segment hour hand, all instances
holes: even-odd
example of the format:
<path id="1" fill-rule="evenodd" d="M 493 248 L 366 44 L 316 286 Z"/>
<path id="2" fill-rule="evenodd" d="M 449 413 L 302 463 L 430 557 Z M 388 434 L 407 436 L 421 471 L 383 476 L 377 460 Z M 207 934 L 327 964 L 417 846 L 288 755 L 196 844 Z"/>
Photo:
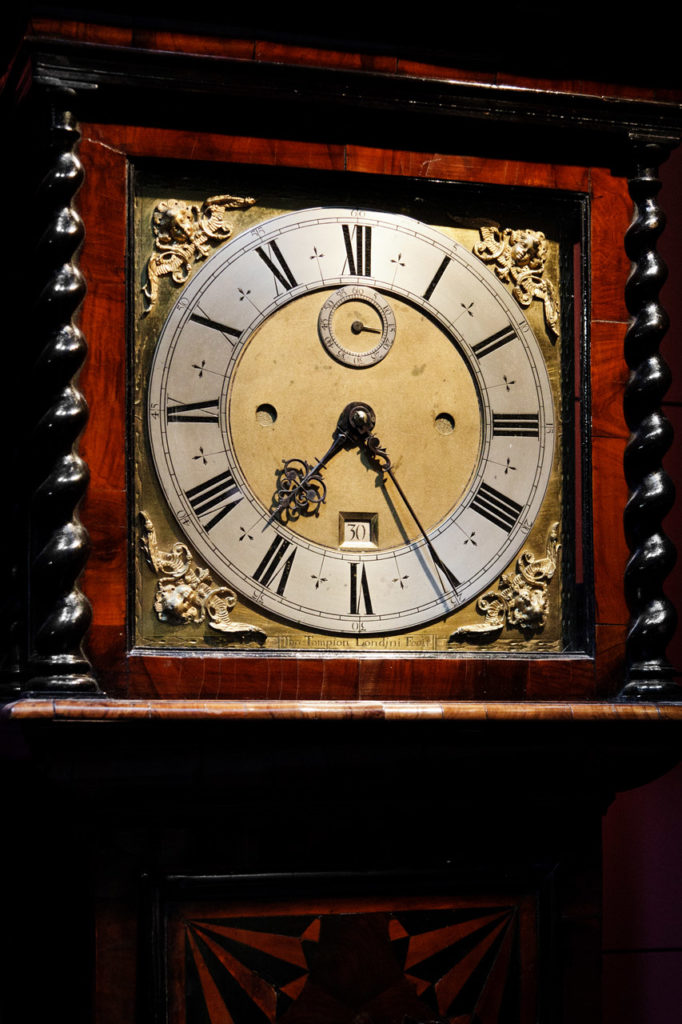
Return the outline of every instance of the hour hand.
<path id="1" fill-rule="evenodd" d="M 274 499 L 273 518 L 282 517 L 286 514 L 288 519 L 296 519 L 303 515 L 314 515 L 326 498 L 326 486 L 321 474 L 322 468 L 345 446 L 364 445 L 374 425 L 375 419 L 373 411 L 364 403 L 354 402 L 347 405 L 339 417 L 330 448 L 321 459 L 311 465 L 305 459 L 285 459 L 279 474 L 278 487 Z"/>
<path id="2" fill-rule="evenodd" d="M 286 513 L 288 519 L 296 519 L 301 515 L 313 515 L 326 498 L 326 486 L 322 478 L 319 463 L 311 465 L 305 460 L 294 458 L 283 461 L 283 468 L 279 471 L 278 484 L 274 499 L 273 516 L 282 518 Z"/>
<path id="3" fill-rule="evenodd" d="M 283 461 L 283 467 L 279 474 L 278 485 L 274 500 L 273 517 L 282 517 L 286 514 L 288 519 L 296 519 L 303 515 L 314 515 L 326 498 L 326 486 L 321 474 L 322 469 L 347 442 L 348 436 L 337 425 L 331 446 L 322 458 L 311 465 L 306 460 L 293 458 Z"/>

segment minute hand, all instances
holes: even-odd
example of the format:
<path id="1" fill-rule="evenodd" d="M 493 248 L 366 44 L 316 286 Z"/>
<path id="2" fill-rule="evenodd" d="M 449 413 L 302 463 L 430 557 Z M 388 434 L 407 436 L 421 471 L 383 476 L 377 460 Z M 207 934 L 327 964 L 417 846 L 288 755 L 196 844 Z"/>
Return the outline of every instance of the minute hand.
<path id="1" fill-rule="evenodd" d="M 391 461 L 385 449 L 381 446 L 379 438 L 370 433 L 365 439 L 364 444 L 366 450 L 371 458 L 378 463 L 380 469 L 389 476 L 417 526 L 423 538 L 435 564 L 447 579 L 452 588 L 456 589 L 459 585 L 459 581 L 454 574 L 442 560 L 436 551 L 406 495 L 396 477 L 391 465 Z"/>

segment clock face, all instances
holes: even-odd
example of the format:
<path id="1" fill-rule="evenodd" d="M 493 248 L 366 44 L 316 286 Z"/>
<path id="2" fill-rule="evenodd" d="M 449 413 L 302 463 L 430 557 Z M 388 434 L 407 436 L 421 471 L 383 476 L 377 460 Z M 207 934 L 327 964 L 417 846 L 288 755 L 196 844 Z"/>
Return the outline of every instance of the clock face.
<path id="1" fill-rule="evenodd" d="M 333 635 L 384 634 L 413 630 L 447 616 L 494 584 L 524 544 L 543 502 L 553 462 L 555 420 L 551 386 L 540 346 L 525 316 L 497 278 L 465 248 L 437 230 L 405 216 L 347 209 L 308 209 L 275 217 L 237 235 L 198 269 L 169 314 L 156 346 L 147 391 L 147 430 L 156 472 L 171 513 L 199 558 L 245 602 L 296 627 Z"/>

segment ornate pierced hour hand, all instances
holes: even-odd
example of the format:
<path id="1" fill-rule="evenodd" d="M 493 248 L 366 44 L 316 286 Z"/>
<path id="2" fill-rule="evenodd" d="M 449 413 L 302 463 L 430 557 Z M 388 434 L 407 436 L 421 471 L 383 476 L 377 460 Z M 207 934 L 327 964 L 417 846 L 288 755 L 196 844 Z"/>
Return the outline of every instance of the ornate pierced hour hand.
<path id="1" fill-rule="evenodd" d="M 324 503 L 326 496 L 326 486 L 321 475 L 321 470 L 348 442 L 357 443 L 351 436 L 347 412 L 359 403 L 354 403 L 346 407 L 340 417 L 333 435 L 332 444 L 323 457 L 311 466 L 306 460 L 294 459 L 284 460 L 280 474 L 273 512 L 273 517 L 280 517 L 286 512 L 290 518 L 297 518 L 301 515 L 310 515 L 316 513 L 320 504 Z"/>
<path id="2" fill-rule="evenodd" d="M 306 460 L 296 459 L 283 460 L 283 469 L 279 472 L 278 485 L 275 497 L 275 507 L 273 511 L 275 517 L 287 512 L 289 519 L 296 519 L 301 515 L 314 514 L 320 504 L 326 501 L 326 486 L 319 471 L 330 456 L 328 452 L 328 457 L 312 466 Z"/>
<path id="3" fill-rule="evenodd" d="M 326 498 L 326 487 L 321 475 L 322 468 L 345 446 L 361 446 L 366 444 L 375 422 L 375 416 L 371 408 L 364 403 L 354 402 L 345 407 L 338 420 L 331 446 L 322 458 L 311 466 L 306 460 L 298 459 L 284 460 L 275 497 L 274 518 L 286 512 L 290 518 L 314 514 Z"/>

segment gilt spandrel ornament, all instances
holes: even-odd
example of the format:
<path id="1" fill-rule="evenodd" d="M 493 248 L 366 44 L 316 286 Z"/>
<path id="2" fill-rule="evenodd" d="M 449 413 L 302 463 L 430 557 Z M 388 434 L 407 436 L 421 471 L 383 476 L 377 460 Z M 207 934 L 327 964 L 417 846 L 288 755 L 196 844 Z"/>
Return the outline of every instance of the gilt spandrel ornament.
<path id="1" fill-rule="evenodd" d="M 549 279 L 544 276 L 545 265 L 548 257 L 548 245 L 543 232 L 526 229 L 513 229 L 482 226 L 480 230 L 481 240 L 474 245 L 473 253 L 484 262 L 492 265 L 497 277 L 506 284 L 512 285 L 512 294 L 522 308 L 528 308 L 534 298 L 543 302 L 546 327 L 556 336 L 558 332 L 559 304 L 555 289 Z"/>
<path id="2" fill-rule="evenodd" d="M 504 573 L 500 578 L 499 589 L 482 594 L 477 603 L 477 609 L 486 618 L 481 622 L 459 628 L 450 635 L 450 642 L 463 642 L 475 640 L 495 639 L 505 626 L 518 629 L 527 636 L 536 633 L 544 627 L 549 609 L 548 588 L 556 570 L 558 553 L 561 546 L 558 540 L 558 523 L 554 523 L 549 531 L 545 558 L 537 558 L 528 550 L 522 551 L 517 561 L 517 573 Z"/>
<path id="3" fill-rule="evenodd" d="M 231 620 L 230 613 L 237 601 L 236 594 L 228 587 L 215 584 L 208 570 L 196 567 L 186 545 L 176 541 L 168 552 L 159 548 L 153 523 L 145 511 L 140 511 L 140 544 L 148 565 L 159 577 L 155 594 L 154 609 L 160 621 L 170 625 L 199 624 L 207 620 L 210 627 L 218 632 L 229 635 L 231 641 L 235 643 L 255 642 L 261 644 L 266 640 L 266 633 L 256 626 Z"/>
<path id="4" fill-rule="evenodd" d="M 151 311 L 158 298 L 158 283 L 160 278 L 170 275 L 172 281 L 179 286 L 186 282 L 194 264 L 205 259 L 210 253 L 212 247 L 220 245 L 231 237 L 233 229 L 228 219 L 228 211 L 247 208 L 255 203 L 254 198 L 220 195 L 208 198 L 200 206 L 183 200 L 171 199 L 161 201 L 156 205 L 152 217 L 152 229 L 154 236 L 154 251 L 147 262 L 146 281 L 142 289 L 145 301 L 145 315 Z"/>

